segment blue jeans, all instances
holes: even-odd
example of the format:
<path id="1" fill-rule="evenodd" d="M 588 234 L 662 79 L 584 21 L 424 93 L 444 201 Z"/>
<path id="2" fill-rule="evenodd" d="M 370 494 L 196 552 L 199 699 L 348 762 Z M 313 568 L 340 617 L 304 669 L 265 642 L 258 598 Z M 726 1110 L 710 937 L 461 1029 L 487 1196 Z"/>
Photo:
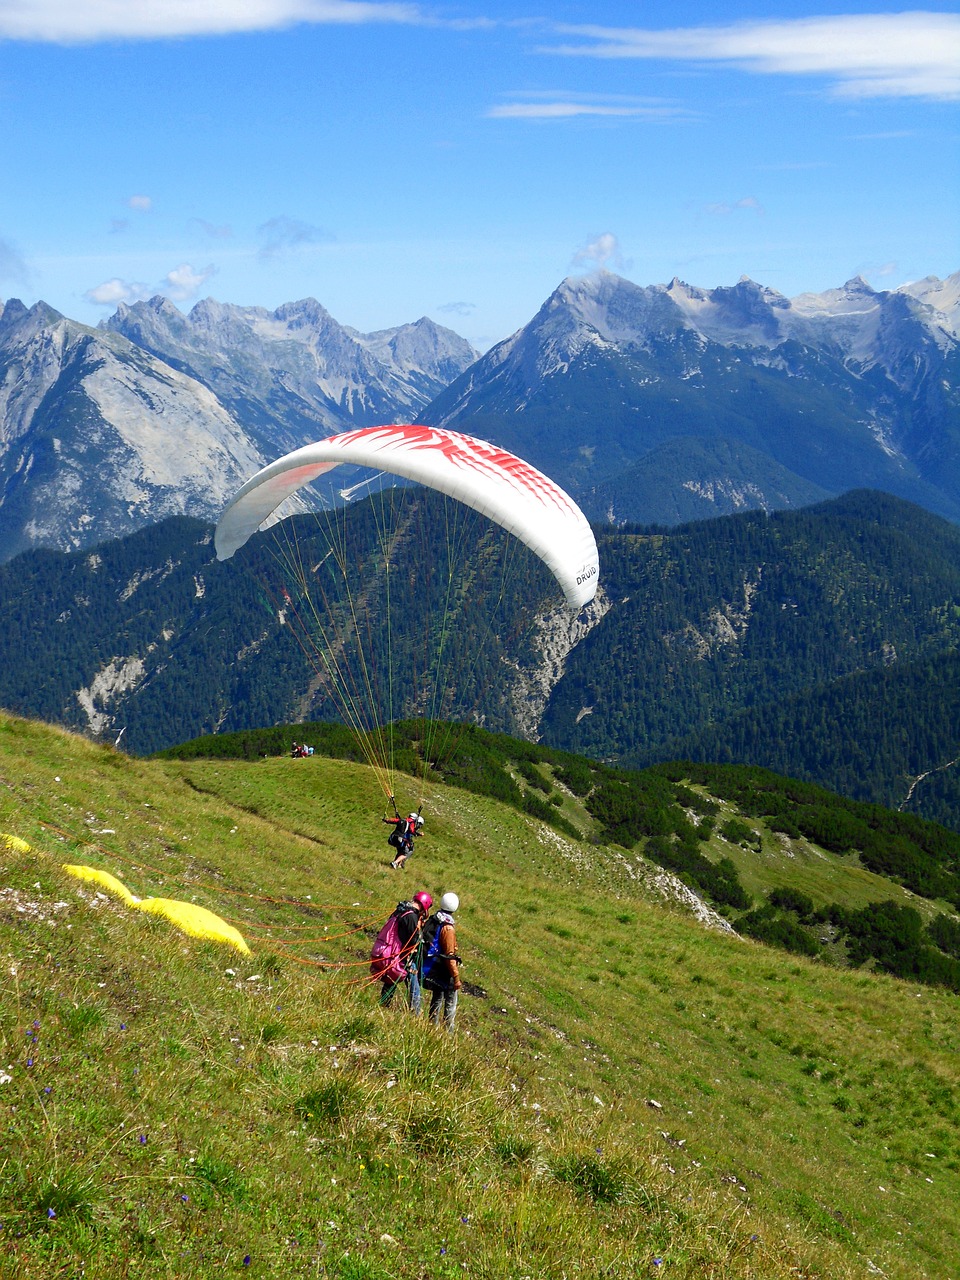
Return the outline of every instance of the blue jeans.
<path id="1" fill-rule="evenodd" d="M 410 1009 L 415 1016 L 420 1016 L 422 1008 L 422 990 L 419 975 L 415 968 L 408 976 L 409 990 L 409 1005 Z"/>
<path id="2" fill-rule="evenodd" d="M 452 1033 L 454 1029 L 454 1024 L 459 994 L 457 990 L 440 991 L 433 990 L 429 1012 L 429 1022 L 438 1026 L 442 1009 L 444 1024 L 448 1032 Z"/>

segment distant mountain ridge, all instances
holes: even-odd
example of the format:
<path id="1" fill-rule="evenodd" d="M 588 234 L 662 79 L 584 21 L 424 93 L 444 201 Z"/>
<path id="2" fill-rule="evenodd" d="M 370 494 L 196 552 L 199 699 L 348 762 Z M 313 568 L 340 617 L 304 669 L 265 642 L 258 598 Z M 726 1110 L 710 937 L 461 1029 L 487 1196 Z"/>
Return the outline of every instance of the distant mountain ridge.
<path id="1" fill-rule="evenodd" d="M 260 441 L 279 452 L 305 442 L 304 428 L 311 438 L 395 419 L 410 421 L 458 374 L 476 359 L 478 354 L 463 338 L 423 317 L 415 323 L 366 335 L 338 323 L 314 298 L 286 304 L 271 312 L 263 308 L 234 306 L 207 299 L 196 304 L 186 316 L 164 297 L 121 307 L 100 327 L 119 334 L 209 386 Z"/>
<path id="2" fill-rule="evenodd" d="M 427 413 L 433 423 L 474 430 L 530 458 L 579 496 L 592 518 L 646 523 L 673 509 L 682 517 L 704 517 L 750 507 L 772 509 L 809 502 L 811 491 L 834 495 L 855 487 L 882 488 L 955 520 L 960 518 L 960 273 L 878 293 L 858 277 L 838 289 L 791 299 L 745 278 L 732 288 L 700 289 L 681 282 L 640 287 L 607 272 L 563 281 L 528 325 L 487 353 L 437 397 Z M 704 469 L 704 442 L 723 442 L 740 484 L 732 481 L 731 466 L 716 458 Z M 647 464 L 636 485 L 626 486 L 622 477 L 643 460 Z M 672 446 L 659 462 L 655 451 Z"/>
<path id="3" fill-rule="evenodd" d="M 29 309 L 13 298 L 0 309 L 0 560 L 32 546 L 82 548 L 178 513 L 214 520 L 233 491 L 268 460 L 319 437 L 384 420 L 412 421 L 442 386 L 478 354 L 461 337 L 426 320 L 365 336 L 341 326 L 310 298 L 269 312 L 206 301 L 185 316 L 165 298 L 120 308 L 110 322 L 95 330 L 66 318 L 42 302 Z"/>
<path id="4" fill-rule="evenodd" d="M 42 303 L 28 309 L 14 299 L 0 310 L 0 559 L 32 546 L 83 548 L 178 512 L 213 520 L 236 487 L 264 462 L 314 439 L 377 422 L 423 420 L 487 438 L 529 459 L 569 490 L 596 522 L 673 524 L 746 510 L 796 508 L 858 487 L 884 490 L 960 522 L 960 272 L 878 292 L 857 276 L 839 288 L 790 298 L 745 277 L 733 286 L 705 290 L 675 279 L 666 285 L 639 286 L 607 272 L 564 280 L 528 324 L 480 358 L 467 341 L 427 319 L 366 335 L 339 323 L 313 298 L 271 310 L 203 300 L 186 314 L 162 297 L 123 306 L 96 330 L 68 320 Z M 303 500 L 339 502 L 371 473 L 344 469 Z"/>

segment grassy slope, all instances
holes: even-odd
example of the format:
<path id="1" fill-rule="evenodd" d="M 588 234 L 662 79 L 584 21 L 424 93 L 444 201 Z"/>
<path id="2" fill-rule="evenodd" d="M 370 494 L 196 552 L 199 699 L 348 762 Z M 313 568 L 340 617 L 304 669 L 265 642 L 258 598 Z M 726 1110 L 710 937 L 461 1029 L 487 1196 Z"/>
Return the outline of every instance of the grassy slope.
<path id="1" fill-rule="evenodd" d="M 438 789 L 427 810 L 428 832 L 402 881 L 388 867 L 380 798 L 366 769 L 343 761 L 173 762 L 130 760 L 41 726 L 0 716 L 0 828 L 29 842 L 31 854 L 0 850 L 0 1076 L 0 1109 L 7 1138 L 0 1150 L 0 1273 L 28 1278 L 77 1273 L 93 1276 L 321 1275 L 343 1277 L 778 1276 L 955 1276 L 960 1249 L 960 1104 L 956 997 L 866 973 L 833 969 L 701 929 L 681 913 L 648 902 L 617 851 L 569 843 L 518 812 L 461 791 Z M 460 892 L 459 936 L 468 984 L 453 1041 L 393 1009 L 383 1013 L 363 979 L 369 936 L 401 894 L 421 887 Z M 101 900 L 57 868 L 65 860 L 109 868 L 136 893 L 194 898 L 238 923 L 255 951 L 249 958 L 177 935 L 166 923 Z M 355 966 L 332 971 L 310 963 L 323 957 Z"/>

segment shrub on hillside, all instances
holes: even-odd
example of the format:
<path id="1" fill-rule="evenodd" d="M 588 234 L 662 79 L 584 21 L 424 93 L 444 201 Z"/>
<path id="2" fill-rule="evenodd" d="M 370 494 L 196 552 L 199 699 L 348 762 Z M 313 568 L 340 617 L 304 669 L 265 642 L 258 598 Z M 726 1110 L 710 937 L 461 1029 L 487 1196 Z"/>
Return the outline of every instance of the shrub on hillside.
<path id="1" fill-rule="evenodd" d="M 794 920 L 779 914 L 774 907 L 768 905 L 750 911 L 739 919 L 736 926 L 738 931 L 767 944 L 798 954 L 814 956 L 821 952 L 821 944 L 810 933 Z"/>

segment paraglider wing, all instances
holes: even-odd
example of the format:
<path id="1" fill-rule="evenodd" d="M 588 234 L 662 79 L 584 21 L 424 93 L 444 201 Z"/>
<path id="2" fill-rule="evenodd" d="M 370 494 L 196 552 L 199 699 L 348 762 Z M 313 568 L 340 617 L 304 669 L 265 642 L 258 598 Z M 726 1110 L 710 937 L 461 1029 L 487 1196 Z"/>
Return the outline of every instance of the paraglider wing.
<path id="1" fill-rule="evenodd" d="M 218 559 L 227 560 L 287 498 L 303 486 L 343 463 L 379 469 L 434 488 L 486 515 L 521 540 L 548 565 L 562 588 L 569 607 L 577 611 L 594 597 L 598 580 L 598 552 L 591 528 L 574 500 L 544 474 L 514 455 L 487 442 L 453 431 L 420 425 L 387 425 L 359 429 L 305 446 L 268 465 L 244 485 L 226 507 L 216 528 L 215 543 Z"/>

